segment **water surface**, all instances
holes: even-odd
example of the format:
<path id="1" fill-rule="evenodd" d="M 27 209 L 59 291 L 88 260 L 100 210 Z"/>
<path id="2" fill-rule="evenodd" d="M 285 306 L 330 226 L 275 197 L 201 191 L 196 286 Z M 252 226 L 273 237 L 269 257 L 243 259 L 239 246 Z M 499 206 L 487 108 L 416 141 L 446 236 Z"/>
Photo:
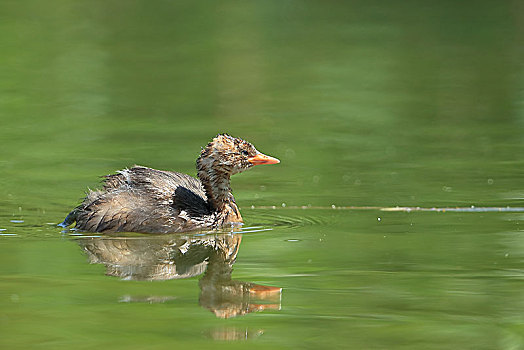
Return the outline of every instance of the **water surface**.
<path id="1" fill-rule="evenodd" d="M 217 2 L 63 1 L 50 6 L 37 1 L 0 3 L 0 244 L 0 347 L 8 349 L 133 348 L 230 348 L 250 346 L 260 348 L 449 349 L 524 349 L 524 328 L 522 211 L 384 211 L 379 208 L 522 208 L 524 195 L 523 9 L 519 2 L 346 1 L 334 3 L 310 1 Z M 247 225 L 242 231 L 160 237 L 133 235 L 111 237 L 65 232 L 55 226 L 80 201 L 87 188 L 97 188 L 102 175 L 137 164 L 195 175 L 194 163 L 201 147 L 220 131 L 248 139 L 261 151 L 282 160 L 280 165 L 257 167 L 232 179 L 233 190 Z M 189 241 L 194 243 L 195 259 L 179 260 Z M 250 293 L 256 286 L 282 288 L 282 292 Z M 108 258 L 130 256 L 129 264 Z M 225 253 L 236 240 L 234 257 Z"/>

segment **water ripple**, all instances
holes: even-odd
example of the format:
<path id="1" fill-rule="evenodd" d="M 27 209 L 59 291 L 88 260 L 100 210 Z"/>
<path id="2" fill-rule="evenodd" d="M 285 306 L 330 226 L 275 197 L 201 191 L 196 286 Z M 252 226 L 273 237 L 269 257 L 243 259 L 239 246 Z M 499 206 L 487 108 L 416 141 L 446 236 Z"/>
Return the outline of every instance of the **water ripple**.
<path id="1" fill-rule="evenodd" d="M 369 210 L 392 211 L 397 211 L 408 212 L 415 211 L 454 212 L 524 212 L 524 207 L 478 207 L 474 206 L 468 207 L 409 207 L 399 206 L 391 207 L 369 206 L 338 206 L 334 205 L 328 206 L 314 206 L 309 205 L 305 206 L 251 206 L 251 209 L 299 209 L 306 210 L 310 209 L 317 210 Z"/>

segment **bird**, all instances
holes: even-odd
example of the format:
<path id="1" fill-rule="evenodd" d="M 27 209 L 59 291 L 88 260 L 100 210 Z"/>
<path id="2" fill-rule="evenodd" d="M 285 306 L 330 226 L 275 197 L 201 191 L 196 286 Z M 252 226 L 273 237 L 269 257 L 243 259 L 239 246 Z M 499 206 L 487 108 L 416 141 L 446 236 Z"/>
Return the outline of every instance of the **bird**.
<path id="1" fill-rule="evenodd" d="M 184 232 L 207 229 L 218 229 L 228 226 L 242 225 L 243 220 L 230 188 L 230 176 L 240 173 L 256 165 L 281 163 L 279 159 L 260 153 L 250 142 L 225 134 L 219 134 L 202 149 L 196 161 L 197 178 L 177 172 L 158 170 L 138 165 L 104 176 L 102 189 L 93 191 L 89 190 L 81 204 L 72 210 L 59 226 L 66 228 L 75 222 L 75 230 L 106 233 L 115 232 L 164 233 Z"/>

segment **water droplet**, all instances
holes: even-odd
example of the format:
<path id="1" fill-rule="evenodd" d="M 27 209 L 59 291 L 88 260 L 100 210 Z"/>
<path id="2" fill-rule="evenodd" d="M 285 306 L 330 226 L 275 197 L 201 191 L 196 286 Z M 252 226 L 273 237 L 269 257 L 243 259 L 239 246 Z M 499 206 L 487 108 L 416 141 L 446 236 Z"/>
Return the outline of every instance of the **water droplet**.
<path id="1" fill-rule="evenodd" d="M 379 221 L 381 221 L 381 218 L 379 217 L 376 219 Z"/>
<path id="2" fill-rule="evenodd" d="M 333 203 L 331 206 L 332 209 L 336 209 L 336 207 Z"/>
<path id="3" fill-rule="evenodd" d="M 494 182 L 494 180 L 490 178 L 487 180 L 488 185 L 492 185 Z"/>
<path id="4" fill-rule="evenodd" d="M 286 207 L 286 203 L 282 203 L 281 206 L 285 208 Z"/>

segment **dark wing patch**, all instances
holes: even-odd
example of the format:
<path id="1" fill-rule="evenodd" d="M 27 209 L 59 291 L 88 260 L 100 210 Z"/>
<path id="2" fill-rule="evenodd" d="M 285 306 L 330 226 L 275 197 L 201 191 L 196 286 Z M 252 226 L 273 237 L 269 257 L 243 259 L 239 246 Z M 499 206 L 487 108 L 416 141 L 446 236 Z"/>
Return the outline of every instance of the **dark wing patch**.
<path id="1" fill-rule="evenodd" d="M 173 207 L 182 210 L 186 211 L 190 217 L 202 217 L 210 214 L 211 210 L 208 203 L 205 199 L 198 195 L 193 191 L 185 187 L 179 186 L 175 191 L 174 196 L 174 200 Z"/>

